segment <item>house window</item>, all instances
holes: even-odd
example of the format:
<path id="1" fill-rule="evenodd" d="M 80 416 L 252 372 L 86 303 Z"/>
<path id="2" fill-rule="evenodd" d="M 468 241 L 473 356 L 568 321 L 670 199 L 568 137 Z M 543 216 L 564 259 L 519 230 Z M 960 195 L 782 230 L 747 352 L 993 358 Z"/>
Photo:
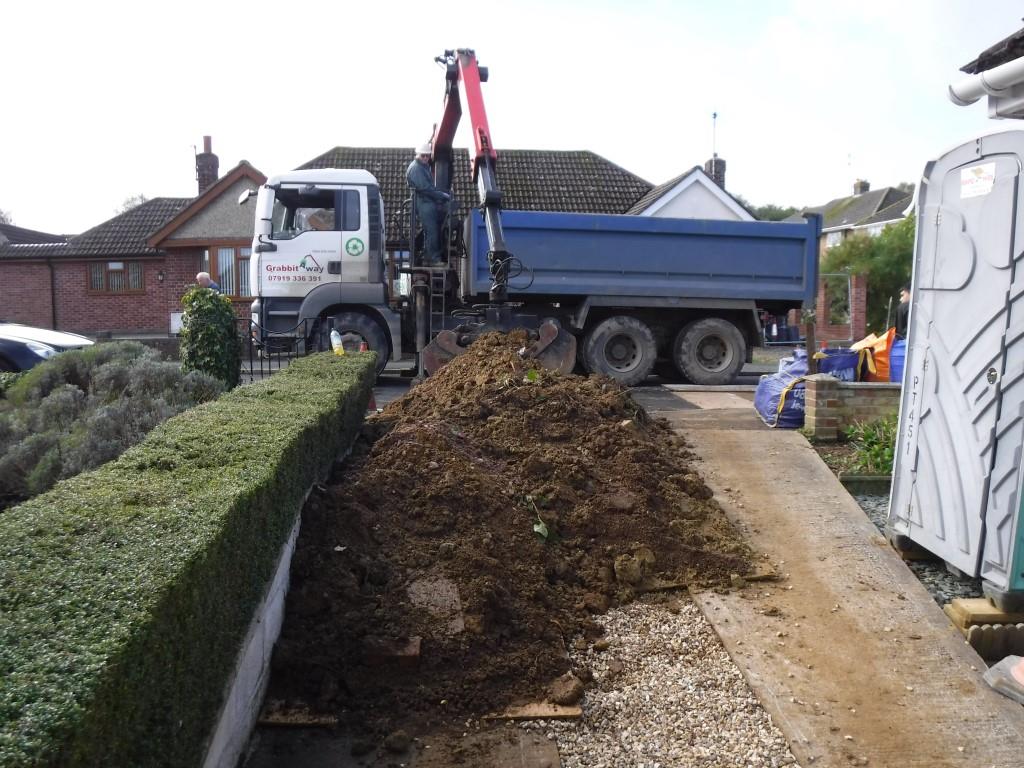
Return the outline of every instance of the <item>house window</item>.
<path id="1" fill-rule="evenodd" d="M 825 248 L 831 248 L 840 245 L 843 239 L 843 234 L 840 230 L 826 233 L 826 237 Z"/>
<path id="2" fill-rule="evenodd" d="M 249 273 L 249 261 L 252 249 L 248 246 L 217 245 L 203 250 L 201 269 L 209 273 L 214 281 L 218 284 L 223 294 L 235 297 L 251 297 Z"/>
<path id="3" fill-rule="evenodd" d="M 143 277 L 143 266 L 141 262 L 108 261 L 110 262 L 93 262 L 89 264 L 88 284 L 90 292 L 119 294 L 124 293 L 136 293 L 144 290 Z"/>

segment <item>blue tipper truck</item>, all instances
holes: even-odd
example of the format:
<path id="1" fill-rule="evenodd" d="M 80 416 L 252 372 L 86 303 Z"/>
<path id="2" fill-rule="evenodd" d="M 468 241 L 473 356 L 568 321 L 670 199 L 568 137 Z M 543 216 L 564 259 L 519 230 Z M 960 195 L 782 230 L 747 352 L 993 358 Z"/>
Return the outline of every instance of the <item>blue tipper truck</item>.
<path id="1" fill-rule="evenodd" d="M 577 337 L 579 361 L 587 370 L 606 374 L 632 385 L 649 375 L 657 359 L 670 360 L 685 379 L 698 384 L 730 383 L 762 339 L 760 311 L 775 315 L 814 305 L 817 286 L 817 258 L 821 219 L 815 214 L 799 223 L 753 222 L 502 210 L 502 222 L 507 249 L 522 266 L 508 282 L 508 298 L 534 310 L 549 313 Z M 482 300 L 492 282 L 488 261 L 489 242 L 483 217 L 475 210 L 467 223 L 466 257 L 459 272 L 462 297 L 466 303 Z"/>
<path id="2" fill-rule="evenodd" d="M 552 342 L 538 358 L 547 366 L 569 371 L 574 365 L 610 376 L 629 386 L 641 382 L 659 360 L 671 361 L 685 379 L 698 384 L 730 383 L 762 338 L 759 311 L 777 314 L 814 304 L 820 216 L 797 223 L 743 222 L 501 210 L 504 255 L 497 261 L 485 214 L 474 209 L 449 241 L 448 266 L 423 266 L 415 250 L 411 257 L 385 253 L 383 201 L 376 178 L 364 170 L 319 169 L 293 171 L 270 179 L 259 191 L 249 280 L 257 297 L 251 309 L 260 342 L 270 345 L 282 336 L 325 337 L 333 327 L 341 333 L 346 348 L 357 349 L 363 342 L 378 353 L 381 371 L 388 362 L 408 368 L 431 358 L 433 365 L 419 366 L 429 374 L 474 336 L 465 330 L 474 317 L 488 320 L 475 329 L 508 329 L 521 326 L 539 332 L 539 346 Z M 505 298 L 494 302 L 494 264 L 502 266 Z"/>

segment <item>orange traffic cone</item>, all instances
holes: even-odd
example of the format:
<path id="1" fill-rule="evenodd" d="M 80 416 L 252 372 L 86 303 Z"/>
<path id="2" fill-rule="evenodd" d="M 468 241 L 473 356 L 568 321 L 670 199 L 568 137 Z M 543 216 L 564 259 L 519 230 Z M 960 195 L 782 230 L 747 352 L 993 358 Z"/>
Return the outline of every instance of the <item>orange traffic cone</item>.
<path id="1" fill-rule="evenodd" d="M 378 410 L 376 405 L 374 392 L 371 388 L 371 392 L 367 408 L 367 412 L 374 413 Z"/>

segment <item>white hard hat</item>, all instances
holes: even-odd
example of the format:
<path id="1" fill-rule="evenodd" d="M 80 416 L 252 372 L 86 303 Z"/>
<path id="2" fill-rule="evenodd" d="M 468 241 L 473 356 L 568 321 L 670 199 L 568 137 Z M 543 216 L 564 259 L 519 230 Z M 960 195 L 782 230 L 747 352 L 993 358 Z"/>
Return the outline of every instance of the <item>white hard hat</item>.
<path id="1" fill-rule="evenodd" d="M 416 151 L 417 155 L 432 155 L 432 146 L 430 142 L 420 145 Z"/>

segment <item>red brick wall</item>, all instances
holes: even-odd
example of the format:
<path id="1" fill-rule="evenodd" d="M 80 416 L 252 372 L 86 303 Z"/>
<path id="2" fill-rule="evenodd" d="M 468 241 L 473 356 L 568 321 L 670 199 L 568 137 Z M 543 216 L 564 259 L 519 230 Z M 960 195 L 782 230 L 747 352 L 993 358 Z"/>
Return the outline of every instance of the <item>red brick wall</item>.
<path id="1" fill-rule="evenodd" d="M 901 387 L 899 383 L 842 382 L 827 374 L 817 374 L 805 378 L 805 429 L 815 440 L 830 441 L 838 439 L 840 433 L 848 426 L 856 422 L 868 422 L 875 421 L 898 411 Z"/>
<path id="2" fill-rule="evenodd" d="M 0 266 L 0 320 L 45 328 L 52 328 L 52 307 L 50 287 L 50 274 L 48 266 L 41 262 L 2 262 Z"/>
<path id="3" fill-rule="evenodd" d="M 867 281 L 865 276 L 855 275 L 851 277 L 850 316 L 850 323 L 837 325 L 829 324 L 827 315 L 828 305 L 825 294 L 825 284 L 823 279 L 819 277 L 818 291 L 816 299 L 815 318 L 815 339 L 819 346 L 824 342 L 833 343 L 844 346 L 860 340 L 866 336 L 866 303 Z M 790 324 L 796 322 L 799 313 L 795 310 L 790 313 Z M 801 324 L 801 336 L 806 336 L 806 327 Z"/>
<path id="4" fill-rule="evenodd" d="M 54 292 L 56 299 L 56 329 L 92 335 L 103 333 L 124 334 L 165 334 L 169 332 L 171 312 L 181 312 L 180 297 L 195 285 L 195 276 L 200 267 L 201 248 L 171 249 L 165 256 L 143 260 L 143 292 L 136 294 L 99 294 L 88 291 L 89 260 L 54 261 Z M 1 262 L 0 267 L 0 320 L 48 328 L 53 326 L 49 267 L 43 262 Z M 251 300 L 237 300 L 233 302 L 238 317 L 249 317 Z M 162 272 L 165 279 L 161 282 L 158 274 Z M 118 260 L 132 261 L 121 257 L 112 257 Z"/>

